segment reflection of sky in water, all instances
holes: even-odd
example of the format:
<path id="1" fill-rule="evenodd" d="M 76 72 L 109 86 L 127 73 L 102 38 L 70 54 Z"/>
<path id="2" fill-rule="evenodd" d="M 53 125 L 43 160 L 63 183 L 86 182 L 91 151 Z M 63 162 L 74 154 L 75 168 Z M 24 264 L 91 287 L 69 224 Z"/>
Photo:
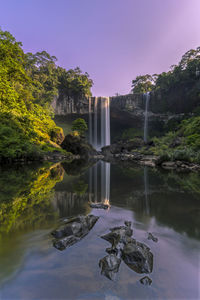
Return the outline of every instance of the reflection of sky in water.
<path id="1" fill-rule="evenodd" d="M 46 229 L 31 229 L 11 234 L 9 239 L 5 237 L 4 248 L 9 250 L 7 254 L 3 252 L 0 262 L 2 272 L 7 279 L 1 287 L 1 299 L 103 299 L 112 300 L 137 298 L 150 299 L 193 299 L 198 298 L 199 254 L 200 245 L 199 240 L 194 238 L 197 221 L 193 220 L 190 211 L 194 208 L 198 209 L 198 203 L 192 194 L 184 194 L 182 189 L 169 187 L 160 179 L 162 174 L 155 174 L 149 169 L 137 168 L 128 174 L 118 167 L 111 166 L 111 170 L 104 168 L 101 163 L 97 167 L 97 187 L 95 196 L 95 185 L 90 186 L 91 171 L 77 177 L 69 176 L 65 174 L 63 182 L 57 184 L 53 202 L 54 208 L 59 212 L 61 217 L 68 217 L 67 210 L 74 215 L 91 213 L 101 217 L 86 237 L 76 244 L 62 252 L 52 247 L 52 238 L 49 233 L 56 227 L 50 223 Z M 133 237 L 149 246 L 154 256 L 153 272 L 149 276 L 153 281 L 151 287 L 144 287 L 139 281 L 144 275 L 135 273 L 122 262 L 115 281 L 113 282 L 100 275 L 98 264 L 99 260 L 106 255 L 105 249 L 109 247 L 109 243 L 99 237 L 108 232 L 111 227 L 122 225 L 125 219 L 133 222 Z M 98 210 L 89 208 L 88 201 L 90 196 L 100 201 L 107 194 L 106 199 L 110 199 L 111 210 Z M 83 194 L 74 191 L 75 181 L 88 180 L 88 190 Z M 147 231 L 152 232 L 159 239 L 157 244 L 147 238 Z M 104 175 L 103 180 L 110 174 L 110 191 L 107 184 L 102 188 L 102 179 L 102 170 Z M 182 223 L 182 215 L 184 216 L 188 210 L 187 219 L 188 225 Z M 180 198 L 185 207 L 180 207 Z M 5 272 L 10 269 L 10 275 Z M 95 174 L 91 179 L 95 181 Z M 190 230 L 186 231 L 189 225 Z"/>

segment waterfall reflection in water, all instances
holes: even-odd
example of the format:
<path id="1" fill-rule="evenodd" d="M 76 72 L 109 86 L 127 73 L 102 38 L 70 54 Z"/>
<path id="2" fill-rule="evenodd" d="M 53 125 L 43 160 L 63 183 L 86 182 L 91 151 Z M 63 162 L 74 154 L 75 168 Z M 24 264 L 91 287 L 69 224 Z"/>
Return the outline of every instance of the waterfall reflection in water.
<path id="1" fill-rule="evenodd" d="M 149 203 L 149 185 L 148 170 L 147 166 L 144 166 L 144 187 L 145 203 L 145 211 L 148 216 L 150 212 Z"/>
<path id="2" fill-rule="evenodd" d="M 92 202 L 96 202 L 94 203 L 100 202 L 103 204 L 108 204 L 109 206 L 110 194 L 110 163 L 104 162 L 105 161 L 101 161 L 97 163 L 97 164 L 90 168 L 89 173 L 89 201 Z"/>

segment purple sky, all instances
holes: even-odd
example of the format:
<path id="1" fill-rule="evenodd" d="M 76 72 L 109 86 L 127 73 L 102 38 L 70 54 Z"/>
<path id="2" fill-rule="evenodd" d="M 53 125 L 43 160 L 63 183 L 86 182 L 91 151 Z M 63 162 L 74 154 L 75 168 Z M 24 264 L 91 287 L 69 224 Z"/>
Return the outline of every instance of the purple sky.
<path id="1" fill-rule="evenodd" d="M 0 6 L 0 25 L 2 29 L 10 31 L 18 41 L 22 41 L 24 50 L 32 52 L 44 50 L 57 57 L 59 65 L 68 69 L 78 66 L 84 71 L 88 72 L 94 81 L 93 94 L 97 96 L 110 96 L 116 93 L 125 94 L 130 92 L 132 79 L 139 75 L 148 73 L 152 74 L 167 71 L 172 64 L 176 64 L 187 50 L 200 46 L 200 0 L 3 0 Z"/>

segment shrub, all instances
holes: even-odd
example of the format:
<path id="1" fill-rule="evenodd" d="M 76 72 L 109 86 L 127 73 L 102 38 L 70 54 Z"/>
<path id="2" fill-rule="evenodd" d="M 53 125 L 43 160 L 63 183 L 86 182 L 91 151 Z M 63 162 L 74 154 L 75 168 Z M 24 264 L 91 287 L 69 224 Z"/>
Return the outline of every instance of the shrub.
<path id="1" fill-rule="evenodd" d="M 173 157 L 172 155 L 173 160 L 178 160 L 190 162 L 195 158 L 195 154 L 193 150 L 189 148 L 184 148 L 186 149 L 178 149 L 173 152 Z"/>
<path id="2" fill-rule="evenodd" d="M 77 131 L 80 135 L 80 136 L 84 136 L 85 133 L 88 129 L 88 127 L 84 119 L 80 118 L 76 119 L 75 121 L 73 121 L 72 125 L 72 129 L 73 131 Z"/>

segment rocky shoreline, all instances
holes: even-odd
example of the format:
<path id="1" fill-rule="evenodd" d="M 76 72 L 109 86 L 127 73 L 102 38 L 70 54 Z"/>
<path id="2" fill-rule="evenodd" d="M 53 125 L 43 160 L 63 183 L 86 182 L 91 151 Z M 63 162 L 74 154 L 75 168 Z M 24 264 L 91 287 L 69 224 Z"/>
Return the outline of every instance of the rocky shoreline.
<path id="1" fill-rule="evenodd" d="M 143 140 L 137 138 L 133 141 L 129 141 L 125 142 L 120 141 L 116 143 L 109 146 L 103 147 L 100 153 L 101 159 L 105 160 L 105 161 L 113 163 L 122 162 L 136 163 L 142 165 L 152 167 L 160 167 L 164 169 L 182 171 L 200 171 L 200 166 L 199 164 L 186 161 L 182 160 L 168 160 L 165 158 L 157 155 L 143 154 L 141 150 L 145 145 L 147 149 L 151 146 L 154 146 L 151 142 L 147 145 L 144 144 Z"/>
<path id="2" fill-rule="evenodd" d="M 142 165 L 152 167 L 160 167 L 164 169 L 173 170 L 181 170 L 196 171 L 200 171 L 200 166 L 199 164 L 191 163 L 184 161 L 176 160 L 178 161 L 161 161 L 161 159 L 159 156 L 151 155 L 145 155 L 138 153 L 118 153 L 108 157 L 106 156 L 103 157 L 103 160 L 113 163 L 115 162 L 122 161 L 133 162 Z"/>
<path id="3" fill-rule="evenodd" d="M 86 165 L 87 162 L 95 162 L 101 160 L 112 163 L 121 163 L 125 162 L 130 163 L 134 163 L 145 166 L 154 167 L 160 167 L 167 170 L 188 171 L 188 172 L 192 171 L 199 172 L 200 170 L 200 164 L 190 162 L 182 160 L 166 160 L 166 158 L 157 155 L 143 154 L 141 150 L 144 146 L 148 149 L 150 147 L 154 145 L 151 142 L 147 144 L 144 144 L 143 140 L 139 138 L 134 139 L 134 141 L 121 141 L 102 148 L 101 151 L 97 151 L 84 139 L 69 134 L 65 138 L 61 146 L 66 153 L 57 150 L 50 152 L 45 153 L 43 156 L 33 160 L 29 160 L 24 158 L 16 159 L 8 161 L 1 163 L 6 163 L 29 164 L 35 162 L 42 162 L 46 161 L 53 162 L 60 162 L 64 161 L 71 162 L 75 161 L 84 160 Z"/>

